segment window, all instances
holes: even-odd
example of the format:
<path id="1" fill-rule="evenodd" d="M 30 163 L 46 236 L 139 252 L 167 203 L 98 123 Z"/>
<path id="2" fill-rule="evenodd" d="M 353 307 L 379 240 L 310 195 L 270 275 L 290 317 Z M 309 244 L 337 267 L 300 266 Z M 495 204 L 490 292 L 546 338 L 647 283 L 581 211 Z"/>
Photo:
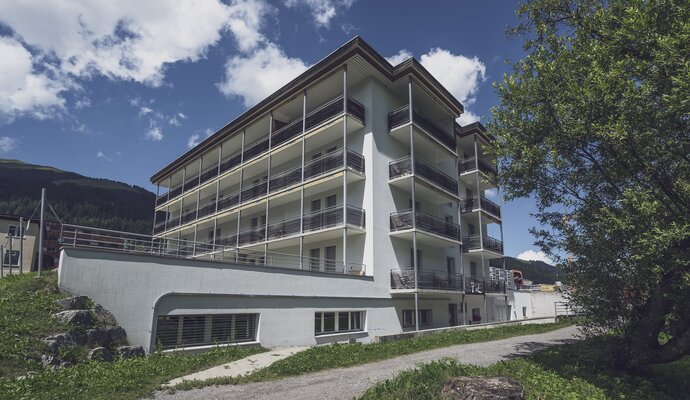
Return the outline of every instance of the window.
<path id="1" fill-rule="evenodd" d="M 315 312 L 315 335 L 326 334 L 340 332 L 345 332 L 362 331 L 363 312 L 359 311 L 341 311 L 337 312 Z"/>
<path id="2" fill-rule="evenodd" d="M 481 313 L 480 308 L 472 308 L 472 322 L 476 322 L 477 323 L 481 321 Z"/>
<path id="3" fill-rule="evenodd" d="M 7 237 L 18 237 L 19 235 L 19 230 L 18 226 L 13 225 L 9 225 L 8 228 Z"/>
<path id="4" fill-rule="evenodd" d="M 205 315 L 164 316 L 159 316 L 157 320 L 155 342 L 164 349 L 174 348 L 184 346 L 196 346 L 255 341 L 258 321 L 258 314 L 215 314 Z"/>
<path id="5" fill-rule="evenodd" d="M 313 271 L 319 271 L 320 269 L 320 248 L 313 248 L 315 249 L 310 249 L 310 253 L 309 259 L 310 269 Z"/>
<path id="6" fill-rule="evenodd" d="M 527 307 L 522 307 L 522 313 L 523 317 L 527 317 Z"/>
<path id="7" fill-rule="evenodd" d="M 431 310 L 427 309 L 421 310 L 420 308 L 419 313 L 419 326 L 426 326 L 430 324 L 431 318 Z M 403 327 L 409 327 L 415 325 L 414 314 L 414 310 L 403 310 Z"/>
<path id="8" fill-rule="evenodd" d="M 19 251 L 17 250 L 13 250 L 10 254 L 10 251 L 6 249 L 3 258 L 3 265 L 6 266 L 18 266 L 19 264 Z"/>

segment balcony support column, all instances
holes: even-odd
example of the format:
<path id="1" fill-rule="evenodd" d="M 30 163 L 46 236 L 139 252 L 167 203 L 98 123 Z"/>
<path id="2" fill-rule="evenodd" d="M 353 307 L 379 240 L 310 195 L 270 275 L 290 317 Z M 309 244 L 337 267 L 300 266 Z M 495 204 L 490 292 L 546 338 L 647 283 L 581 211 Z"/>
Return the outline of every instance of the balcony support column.
<path id="1" fill-rule="evenodd" d="M 241 215 L 242 211 L 240 208 L 237 213 L 237 222 L 236 229 L 235 248 L 235 255 L 237 255 L 239 246 L 239 239 L 240 227 Z"/>
<path id="2" fill-rule="evenodd" d="M 166 201 L 169 201 L 170 199 L 170 194 L 172 187 L 172 175 L 170 175 L 168 179 L 168 190 L 166 196 Z"/>
<path id="3" fill-rule="evenodd" d="M 166 212 L 164 226 L 164 233 L 167 229 L 167 226 L 169 221 L 170 221 L 170 205 L 166 206 Z"/>
<path id="4" fill-rule="evenodd" d="M 184 198 L 183 196 L 180 200 L 180 208 L 177 227 L 178 229 L 182 224 L 182 217 L 184 210 Z"/>
<path id="5" fill-rule="evenodd" d="M 487 300 L 486 291 L 486 286 L 484 281 L 484 292 L 485 292 L 483 296 L 483 305 L 485 318 L 485 322 L 483 323 L 486 323 L 490 322 L 488 316 Z"/>
<path id="6" fill-rule="evenodd" d="M 198 224 L 195 224 L 194 229 L 193 243 L 192 254 L 193 257 L 196 256 L 197 235 L 198 233 Z"/>
<path id="7" fill-rule="evenodd" d="M 212 259 L 215 259 L 215 255 L 217 236 L 217 217 L 214 217 L 213 222 L 212 244 Z"/>
<path id="8" fill-rule="evenodd" d="M 304 256 L 304 213 L 305 209 L 304 196 L 304 187 L 305 165 L 305 148 L 306 144 L 305 141 L 306 119 L 306 112 L 307 92 L 306 89 L 303 93 L 303 105 L 302 124 L 301 147 L 301 169 L 300 202 L 300 226 L 299 249 L 299 266 L 300 270 L 304 268 L 303 262 Z"/>
<path id="9" fill-rule="evenodd" d="M 201 176 L 203 168 L 203 157 L 202 155 L 199 159 L 199 171 L 197 177 L 197 188 L 201 183 Z"/>
<path id="10" fill-rule="evenodd" d="M 201 190 L 197 190 L 197 201 L 196 205 L 195 222 L 197 221 L 199 216 L 200 200 L 200 196 Z"/>
<path id="11" fill-rule="evenodd" d="M 343 66 L 343 142 L 343 194 L 343 260 L 344 269 L 348 268 L 347 267 L 348 243 L 347 212 L 348 193 L 347 170 L 347 128 L 348 124 L 347 111 L 347 86 L 348 68 L 346 63 Z"/>
<path id="12" fill-rule="evenodd" d="M 157 214 L 156 205 L 155 203 L 154 208 L 154 216 L 153 220 L 152 237 L 156 234 L 155 230 L 156 228 L 157 218 Z M 159 193 L 160 189 L 160 182 L 157 182 L 156 187 L 156 203 L 158 202 Z"/>
<path id="13" fill-rule="evenodd" d="M 185 166 L 182 171 L 182 175 L 181 192 L 179 193 L 183 194 L 185 190 L 186 176 L 186 166 Z"/>
<path id="14" fill-rule="evenodd" d="M 266 243 L 268 239 L 268 229 L 267 229 L 269 221 L 269 207 L 270 199 L 269 201 L 270 189 L 271 170 L 272 158 L 272 141 L 273 119 L 273 115 L 272 110 L 269 114 L 269 134 L 268 138 L 269 144 L 269 151 L 267 163 L 268 163 L 268 168 L 266 186 L 266 192 L 267 196 L 266 201 L 265 215 L 264 236 L 264 253 L 268 252 L 268 243 Z M 265 253 L 264 258 L 265 260 Z"/>
<path id="15" fill-rule="evenodd" d="M 410 125 L 409 126 L 410 156 L 410 164 L 412 177 L 410 181 L 411 182 L 412 230 L 413 228 L 412 237 L 413 246 L 412 253 L 412 261 L 414 277 L 414 291 L 415 313 L 415 330 L 419 332 L 419 313 L 418 278 L 419 273 L 418 268 L 418 254 L 417 245 L 416 222 L 416 204 L 415 181 L 415 150 L 414 141 L 413 114 L 412 80 L 412 78 L 408 76 L 408 99 L 409 109 L 408 107 Z"/>
<path id="16" fill-rule="evenodd" d="M 466 301 L 464 292 L 462 295 L 461 312 L 462 310 L 463 325 L 467 325 L 467 309 L 465 301 Z M 463 290 L 464 288 L 464 282 L 465 280 L 463 275 L 463 277 Z"/>
<path id="17" fill-rule="evenodd" d="M 223 144 L 220 144 L 218 147 L 219 151 L 218 160 L 217 170 L 217 174 L 215 175 L 219 176 L 220 174 L 221 165 L 223 152 Z"/>

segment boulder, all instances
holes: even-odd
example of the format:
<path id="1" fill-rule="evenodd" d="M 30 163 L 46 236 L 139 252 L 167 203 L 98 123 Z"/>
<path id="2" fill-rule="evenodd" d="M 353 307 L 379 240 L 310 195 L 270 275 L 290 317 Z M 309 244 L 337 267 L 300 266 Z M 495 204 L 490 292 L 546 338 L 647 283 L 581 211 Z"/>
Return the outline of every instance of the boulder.
<path id="1" fill-rule="evenodd" d="M 505 377 L 485 377 L 481 376 L 471 377 L 460 376 L 451 378 L 442 389 L 441 398 L 447 400 L 524 400 L 524 389 L 522 385 L 513 379 Z"/>
<path id="2" fill-rule="evenodd" d="M 63 322 L 73 326 L 88 326 L 92 325 L 93 321 L 91 314 L 89 310 L 66 310 L 53 315 L 57 318 Z"/>
<path id="3" fill-rule="evenodd" d="M 89 352 L 88 358 L 91 360 L 102 361 L 106 361 L 108 362 L 113 361 L 113 357 L 111 351 L 104 347 L 98 347 L 93 349 Z"/>
<path id="4" fill-rule="evenodd" d="M 73 366 L 74 364 L 68 361 L 63 361 L 59 363 L 59 368 L 68 368 Z"/>
<path id="5" fill-rule="evenodd" d="M 97 328 L 93 329 L 88 329 L 85 334 L 86 338 L 86 345 L 90 346 L 105 347 L 109 346 L 111 342 L 110 336 L 108 330 L 104 328 Z"/>
<path id="6" fill-rule="evenodd" d="M 115 327 L 110 327 L 106 328 L 111 343 L 115 345 L 120 344 L 126 344 L 127 340 L 127 336 L 125 331 L 122 327 L 118 326 L 113 326 Z"/>
<path id="7" fill-rule="evenodd" d="M 41 355 L 40 360 L 41 364 L 45 367 L 54 367 L 60 365 L 60 361 L 57 357 L 50 355 Z"/>
<path id="8" fill-rule="evenodd" d="M 122 359 L 126 359 L 134 357 L 141 357 L 145 356 L 145 352 L 142 346 L 121 346 L 117 348 L 117 349 Z"/>
<path id="9" fill-rule="evenodd" d="M 86 345 L 87 341 L 87 335 L 81 330 L 71 330 L 69 334 L 72 340 L 76 345 L 81 346 Z"/>
<path id="10" fill-rule="evenodd" d="M 47 347 L 49 352 L 53 355 L 57 355 L 63 347 L 71 346 L 75 344 L 72 337 L 71 333 L 57 333 L 59 334 L 52 335 L 45 338 L 44 341 Z"/>
<path id="11" fill-rule="evenodd" d="M 114 316 L 109 311 L 105 309 L 97 303 L 91 311 L 92 317 L 94 321 L 98 324 L 106 326 L 114 326 L 118 324 Z"/>
<path id="12" fill-rule="evenodd" d="M 81 310 L 89 308 L 90 299 L 86 296 L 74 296 L 66 298 L 57 300 L 56 299 L 56 303 L 66 310 Z"/>

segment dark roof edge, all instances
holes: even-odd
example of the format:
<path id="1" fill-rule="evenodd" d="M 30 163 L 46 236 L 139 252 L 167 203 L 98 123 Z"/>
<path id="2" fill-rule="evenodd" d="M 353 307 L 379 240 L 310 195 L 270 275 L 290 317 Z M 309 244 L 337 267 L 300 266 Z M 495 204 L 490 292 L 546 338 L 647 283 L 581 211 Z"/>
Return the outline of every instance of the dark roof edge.
<path id="1" fill-rule="evenodd" d="M 457 135 L 461 137 L 465 137 L 473 134 L 477 134 L 485 141 L 490 144 L 496 140 L 494 136 L 488 132 L 484 125 L 478 121 L 464 126 L 460 126 L 459 124 L 455 123 L 455 131 Z"/>
<path id="2" fill-rule="evenodd" d="M 450 109 L 460 114 L 465 111 L 463 105 L 444 87 L 415 59 L 411 58 L 394 67 L 382 56 L 359 36 L 356 36 L 332 52 L 294 79 L 243 113 L 197 145 L 151 176 L 150 181 L 154 183 L 167 176 L 174 171 L 210 149 L 227 138 L 227 134 L 238 129 L 250 121 L 269 111 L 293 96 L 305 86 L 316 81 L 353 56 L 359 54 L 387 78 L 394 81 L 408 74 L 412 74 L 423 83 L 427 85 L 438 97 L 445 100 Z"/>

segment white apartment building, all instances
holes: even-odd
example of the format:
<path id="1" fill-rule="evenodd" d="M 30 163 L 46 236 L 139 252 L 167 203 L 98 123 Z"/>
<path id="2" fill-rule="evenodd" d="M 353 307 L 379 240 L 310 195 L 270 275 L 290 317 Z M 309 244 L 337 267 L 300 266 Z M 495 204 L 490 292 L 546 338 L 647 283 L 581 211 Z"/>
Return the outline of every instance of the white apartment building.
<path id="1" fill-rule="evenodd" d="M 267 346 L 321 343 L 348 340 L 370 341 L 376 336 L 473 323 L 509 320 L 514 313 L 509 273 L 492 265 L 500 265 L 503 254 L 501 219 L 495 160 L 486 154 L 493 140 L 479 122 L 461 128 L 456 122 L 464 107 L 412 57 L 394 67 L 358 36 L 152 176 L 151 180 L 158 188 L 153 236 L 96 244 L 94 238 L 102 233 L 77 227 L 67 228 L 63 242 L 75 245 L 62 250 L 59 284 L 69 290 L 91 295 L 113 311 L 131 339 L 149 348 L 199 347 L 218 343 L 257 342 Z M 108 248 L 121 246 L 130 250 L 128 255 Z"/>

